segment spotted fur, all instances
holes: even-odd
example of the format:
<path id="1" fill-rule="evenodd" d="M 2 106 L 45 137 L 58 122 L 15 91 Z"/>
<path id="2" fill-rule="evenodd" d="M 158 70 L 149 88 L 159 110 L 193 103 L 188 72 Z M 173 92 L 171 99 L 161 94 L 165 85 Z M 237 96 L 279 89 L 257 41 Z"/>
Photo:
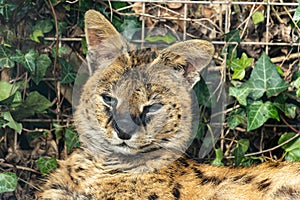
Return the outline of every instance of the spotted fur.
<path id="1" fill-rule="evenodd" d="M 86 35 L 89 48 L 88 60 L 90 67 L 94 71 L 83 88 L 81 99 L 75 114 L 75 120 L 83 148 L 76 150 L 67 160 L 60 162 L 60 167 L 52 174 L 48 178 L 39 195 L 41 199 L 61 200 L 65 199 L 84 200 L 90 199 L 123 200 L 155 199 L 212 200 L 291 200 L 300 199 L 300 163 L 281 163 L 273 164 L 267 163 L 248 168 L 235 168 L 219 167 L 199 164 L 194 161 L 182 156 L 193 137 L 193 124 L 195 120 L 193 103 L 194 99 L 191 88 L 199 80 L 199 73 L 210 61 L 214 53 L 214 48 L 208 41 L 194 40 L 177 43 L 161 51 L 149 48 L 140 50 L 133 49 L 117 32 L 113 26 L 98 12 L 92 10 L 87 12 L 85 17 Z"/>

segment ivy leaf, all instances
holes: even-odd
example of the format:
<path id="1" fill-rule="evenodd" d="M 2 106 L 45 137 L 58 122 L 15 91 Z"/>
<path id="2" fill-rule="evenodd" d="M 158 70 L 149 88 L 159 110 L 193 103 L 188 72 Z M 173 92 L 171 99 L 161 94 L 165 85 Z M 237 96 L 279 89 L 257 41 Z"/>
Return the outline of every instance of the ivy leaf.
<path id="1" fill-rule="evenodd" d="M 76 73 L 73 71 L 72 66 L 70 63 L 65 60 L 61 58 L 59 58 L 59 61 L 62 67 L 61 83 L 73 83 L 75 81 L 76 77 Z"/>
<path id="2" fill-rule="evenodd" d="M 122 33 L 122 34 L 126 39 L 131 40 L 133 36 L 136 32 L 136 29 L 140 27 L 140 24 L 138 20 L 136 19 L 138 18 L 130 18 L 128 19 L 124 19 L 124 22 L 121 24 L 120 29 Z"/>
<path id="3" fill-rule="evenodd" d="M 234 130 L 237 126 L 241 124 L 245 124 L 246 114 L 246 112 L 242 109 L 237 109 L 231 112 L 230 113 L 228 117 L 228 125 L 231 130 Z"/>
<path id="4" fill-rule="evenodd" d="M 125 2 L 111 2 L 112 7 L 115 9 L 119 9 L 127 6 L 127 3 Z"/>
<path id="5" fill-rule="evenodd" d="M 254 165 L 252 164 L 256 164 L 261 163 L 265 160 L 264 159 L 260 157 L 251 156 L 249 157 L 244 157 L 242 160 L 240 165 L 244 167 L 249 167 Z"/>
<path id="6" fill-rule="evenodd" d="M 265 92 L 268 97 L 274 96 L 285 90 L 289 87 L 289 84 L 284 81 L 279 75 L 276 69 L 276 67 L 271 61 L 269 57 L 264 53 L 263 54 L 256 63 L 252 72 L 249 80 L 245 83 L 244 87 L 249 87 L 251 90 L 250 96 L 255 99 L 262 97 Z"/>
<path id="7" fill-rule="evenodd" d="M 32 76 L 32 78 L 36 85 L 40 84 L 39 83 L 45 75 L 46 72 L 48 68 L 51 64 L 52 63 L 51 60 L 47 54 L 42 54 L 37 58 L 36 63 L 36 71 Z"/>
<path id="8" fill-rule="evenodd" d="M 79 143 L 78 134 L 72 129 L 67 127 L 65 130 L 66 130 L 65 135 L 65 139 L 67 150 L 68 155 L 70 153 L 71 153 L 72 148 L 74 148 L 79 147 L 80 141 Z"/>
<path id="9" fill-rule="evenodd" d="M 56 158 L 51 158 L 47 160 L 46 158 L 42 157 L 40 157 L 36 162 L 39 169 L 42 174 L 45 175 L 47 174 L 58 167 L 58 164 Z"/>
<path id="10" fill-rule="evenodd" d="M 257 10 L 254 14 L 253 12 L 252 19 L 253 22 L 255 26 L 256 25 L 264 21 L 264 16 L 262 12 L 258 11 Z"/>
<path id="11" fill-rule="evenodd" d="M 50 33 L 48 32 L 52 31 L 53 27 L 53 24 L 50 19 L 47 19 L 43 20 L 39 20 L 33 28 L 35 30 L 39 30 L 43 33 Z"/>
<path id="12" fill-rule="evenodd" d="M 242 139 L 237 142 L 237 146 L 234 150 L 233 152 L 234 158 L 234 160 L 235 166 L 239 166 L 241 162 L 244 157 L 244 156 L 248 149 L 250 144 L 249 140 L 245 139 Z"/>
<path id="13" fill-rule="evenodd" d="M 285 116 L 289 117 L 290 118 L 295 118 L 296 114 L 297 106 L 293 104 L 289 103 L 286 102 L 286 101 L 288 97 L 284 95 L 280 94 L 275 100 L 273 104 L 285 114 Z"/>
<path id="14" fill-rule="evenodd" d="M 33 115 L 37 113 L 40 113 L 44 111 L 52 105 L 52 103 L 46 98 L 42 95 L 35 91 L 30 93 L 29 93 L 28 97 L 25 99 L 24 103 L 19 106 L 13 111 L 11 112 L 13 116 L 16 120 L 24 119 L 25 118 Z"/>
<path id="15" fill-rule="evenodd" d="M 11 16 L 12 12 L 17 8 L 17 4 L 16 4 L 11 1 L 0 0 L 0 14 L 4 16 L 5 20 L 8 21 Z"/>
<path id="16" fill-rule="evenodd" d="M 15 64 L 13 60 L 11 60 L 11 56 L 13 55 L 11 50 L 3 45 L 0 45 L 0 68 L 5 67 L 10 67 L 10 68 L 14 67 Z"/>
<path id="17" fill-rule="evenodd" d="M 0 173 L 0 193 L 9 192 L 15 191 L 16 187 L 17 187 L 18 179 L 17 175 L 15 173 L 7 172 L 2 172 L 4 173 Z"/>
<path id="18" fill-rule="evenodd" d="M 212 102 L 211 101 L 211 97 L 208 101 L 208 97 L 210 97 L 210 94 L 209 90 L 204 79 L 205 78 L 201 78 L 195 85 L 193 88 L 194 92 L 195 90 L 196 95 L 199 105 L 203 105 L 207 107 L 211 107 Z"/>
<path id="19" fill-rule="evenodd" d="M 58 57 L 61 57 L 62 55 L 67 54 L 68 49 L 65 47 L 63 46 L 58 48 Z M 55 46 L 52 50 L 52 56 L 55 57 L 57 56 L 56 53 L 56 48 Z"/>
<path id="20" fill-rule="evenodd" d="M 18 88 L 16 85 L 8 83 L 9 82 L 1 82 L 0 80 L 0 86 L 1 90 L 0 95 L 0 102 L 7 99 L 13 95 L 14 95 Z"/>
<path id="21" fill-rule="evenodd" d="M 232 76 L 233 79 L 237 79 L 242 80 L 244 78 L 245 74 L 245 69 L 251 65 L 254 59 L 252 58 L 248 58 L 246 54 L 244 52 L 241 57 L 242 58 L 237 58 L 232 60 L 231 64 L 231 68 L 234 72 Z"/>
<path id="22" fill-rule="evenodd" d="M 288 161 L 300 161 L 300 136 L 292 141 L 282 146 L 286 153 L 285 158 Z M 278 144 L 281 144 L 286 141 L 295 136 L 298 133 L 294 133 L 289 132 L 285 133 L 279 138 Z"/>
<path id="23" fill-rule="evenodd" d="M 164 35 L 159 35 L 153 36 L 147 35 L 145 39 L 147 41 L 152 42 L 156 42 L 161 41 L 166 43 L 167 44 L 171 44 L 175 42 L 176 42 L 176 38 L 170 33 L 168 33 Z"/>
<path id="24" fill-rule="evenodd" d="M 31 35 L 30 33 L 30 39 L 35 42 L 40 43 L 39 37 L 44 37 L 44 35 L 42 31 L 38 29 L 39 30 L 35 30 Z"/>
<path id="25" fill-rule="evenodd" d="M 14 130 L 18 133 L 21 134 L 22 130 L 22 124 L 15 121 L 12 116 L 10 112 L 5 112 L 1 113 L 1 115 L 5 121 L 8 121 L 1 127 L 5 128 L 7 126 Z"/>
<path id="26" fill-rule="evenodd" d="M 300 6 L 299 4 L 293 16 L 293 20 L 295 21 L 299 21 L 300 19 Z"/>
<path id="27" fill-rule="evenodd" d="M 297 91 L 296 90 L 296 94 L 299 98 L 300 96 L 300 75 L 294 82 L 293 84 Z"/>
<path id="28" fill-rule="evenodd" d="M 212 165 L 219 166 L 224 166 L 223 162 L 222 164 L 223 157 L 223 153 L 221 149 L 219 148 L 217 149 L 215 149 L 216 157 L 211 163 Z"/>
<path id="29" fill-rule="evenodd" d="M 237 57 L 236 56 L 236 51 L 235 51 L 237 44 L 229 44 L 222 50 L 222 54 L 223 53 L 227 54 L 227 59 L 229 63 L 233 58 Z M 239 45 L 241 41 L 239 33 L 239 30 L 233 30 L 226 34 L 225 33 L 225 38 L 226 42 L 237 42 Z"/>
<path id="30" fill-rule="evenodd" d="M 276 107 L 272 104 L 273 103 L 268 101 L 264 103 L 261 101 L 256 101 L 246 107 L 247 117 L 248 121 L 247 126 L 247 130 L 250 131 L 260 127 L 262 125 L 270 118 L 275 119 L 279 121 L 279 116 Z"/>
<path id="31" fill-rule="evenodd" d="M 36 66 L 35 62 L 37 57 L 38 57 L 38 53 L 34 50 L 30 50 L 29 52 L 24 55 L 20 50 L 16 50 L 16 55 L 15 55 L 10 58 L 16 62 L 21 63 L 30 73 L 35 72 L 36 68 Z"/>
<path id="32" fill-rule="evenodd" d="M 245 105 L 246 107 L 247 103 L 247 100 L 246 100 L 248 96 L 251 91 L 250 88 L 246 87 L 243 85 L 239 87 L 230 87 L 229 90 L 229 94 L 230 96 L 234 96 L 238 101 L 241 105 Z"/>

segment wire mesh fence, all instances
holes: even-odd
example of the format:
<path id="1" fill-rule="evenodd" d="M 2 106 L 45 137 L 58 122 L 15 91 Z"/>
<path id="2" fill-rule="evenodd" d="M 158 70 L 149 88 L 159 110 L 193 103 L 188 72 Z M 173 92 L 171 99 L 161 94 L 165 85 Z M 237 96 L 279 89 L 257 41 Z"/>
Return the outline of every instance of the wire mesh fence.
<path id="1" fill-rule="evenodd" d="M 299 27 L 292 25 L 297 23 L 293 21 L 293 15 L 298 5 L 298 1 L 290 1 L 286 2 L 280 1 L 272 1 L 270 0 L 257 2 L 251 1 L 179 1 L 174 1 L 152 0 L 150 1 L 137 0 L 133 1 L 125 1 L 132 3 L 124 8 L 117 9 L 112 12 L 122 15 L 131 15 L 138 16 L 142 23 L 142 30 L 150 26 L 160 25 L 160 22 L 165 22 L 164 26 L 170 28 L 167 22 L 176 23 L 179 27 L 175 27 L 183 33 L 182 38 L 184 41 L 187 37 L 194 38 L 202 38 L 210 40 L 214 44 L 219 46 L 221 51 L 225 44 L 229 44 L 224 35 L 238 29 L 241 41 L 239 43 L 250 56 L 257 58 L 263 51 L 271 55 L 272 61 L 276 62 L 280 62 L 286 59 L 299 57 L 293 53 L 299 52 L 295 48 L 299 46 L 298 39 Z M 144 33 L 139 41 L 144 43 Z M 258 16 L 262 18 L 260 22 L 255 21 Z M 114 0 L 110 2 L 126 2 L 122 0 L 118 1 Z M 128 9 L 135 12 L 123 12 Z M 288 47 L 295 47 L 287 50 Z M 278 50 L 282 51 L 278 55 Z"/>

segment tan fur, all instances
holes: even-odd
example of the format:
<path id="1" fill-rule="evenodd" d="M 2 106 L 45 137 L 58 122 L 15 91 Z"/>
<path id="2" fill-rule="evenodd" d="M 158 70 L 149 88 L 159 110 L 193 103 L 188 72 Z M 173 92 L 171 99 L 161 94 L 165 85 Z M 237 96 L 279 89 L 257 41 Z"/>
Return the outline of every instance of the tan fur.
<path id="1" fill-rule="evenodd" d="M 115 200 L 146 199 L 150 200 L 159 199 L 216 200 L 289 200 L 300 199 L 300 163 L 268 163 L 249 168 L 237 168 L 219 167 L 198 164 L 194 161 L 182 156 L 194 136 L 193 125 L 197 120 L 193 112 L 197 111 L 193 105 L 195 104 L 191 88 L 199 80 L 199 72 L 210 62 L 214 52 L 213 45 L 206 41 L 194 40 L 177 43 L 161 51 L 152 49 L 138 50 L 132 49 L 107 20 L 99 13 L 95 11 L 88 11 L 85 18 L 86 32 L 89 49 L 88 62 L 95 71 L 85 84 L 80 102 L 75 114 L 75 120 L 83 148 L 77 150 L 65 161 L 60 161 L 60 168 L 50 175 L 40 195 L 40 199 L 83 199 L 100 199 Z"/>

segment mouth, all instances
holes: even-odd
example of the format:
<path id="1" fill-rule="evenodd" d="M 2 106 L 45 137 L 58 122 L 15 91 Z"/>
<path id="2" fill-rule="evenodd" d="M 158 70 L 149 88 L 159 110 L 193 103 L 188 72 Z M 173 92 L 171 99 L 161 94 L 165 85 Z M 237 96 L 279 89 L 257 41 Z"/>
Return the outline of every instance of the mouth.
<path id="1" fill-rule="evenodd" d="M 127 142 L 121 142 L 123 143 L 116 145 L 119 147 L 126 147 L 132 149 L 132 147 L 131 147 L 127 144 L 125 143 Z"/>

